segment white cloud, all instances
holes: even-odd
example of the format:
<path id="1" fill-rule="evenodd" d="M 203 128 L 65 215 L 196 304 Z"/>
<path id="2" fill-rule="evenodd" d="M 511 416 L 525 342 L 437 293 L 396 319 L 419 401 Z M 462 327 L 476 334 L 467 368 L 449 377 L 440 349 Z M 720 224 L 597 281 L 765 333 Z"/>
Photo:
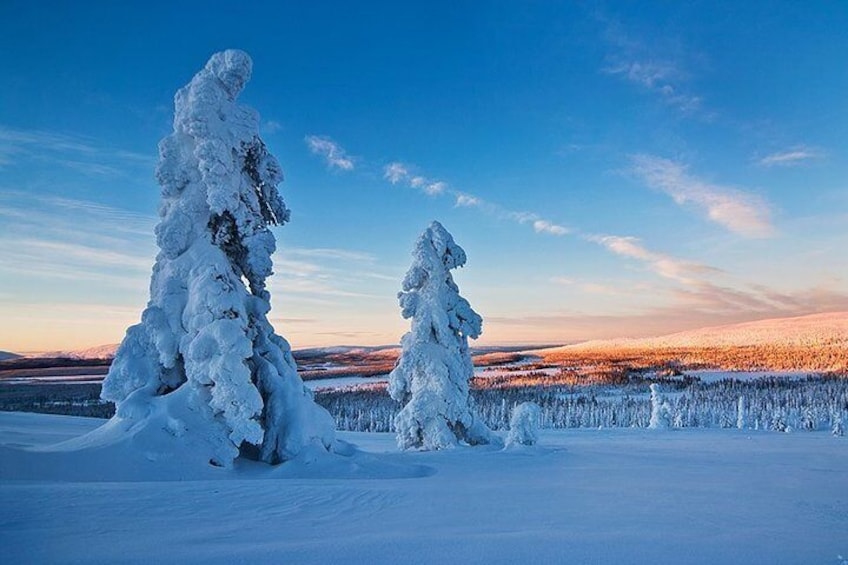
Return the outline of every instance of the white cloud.
<path id="1" fill-rule="evenodd" d="M 479 198 L 465 193 L 457 193 L 455 206 L 460 207 L 475 207 L 479 206 L 482 202 Z"/>
<path id="2" fill-rule="evenodd" d="M 588 236 L 587 239 L 601 245 L 610 251 L 618 255 L 638 260 L 647 264 L 652 271 L 662 277 L 689 285 L 693 285 L 699 282 L 694 276 L 699 274 L 718 273 L 718 269 L 707 266 L 678 259 L 665 254 L 652 251 L 646 248 L 638 238 L 627 236 L 605 235 L 601 236 Z"/>
<path id="3" fill-rule="evenodd" d="M 713 184 L 690 175 L 685 165 L 666 159 L 649 155 L 636 155 L 631 158 L 634 164 L 632 172 L 652 188 L 665 192 L 679 205 L 690 203 L 704 210 L 710 220 L 738 234 L 749 237 L 761 238 L 771 236 L 775 231 L 770 219 L 771 213 L 768 203 L 758 196 L 731 188 Z"/>
<path id="4" fill-rule="evenodd" d="M 409 172 L 407 166 L 399 162 L 394 162 L 384 167 L 384 178 L 388 180 L 392 184 L 396 184 L 404 180 L 409 177 Z"/>
<path id="5" fill-rule="evenodd" d="M 447 186 L 447 184 L 441 181 L 437 181 L 430 183 L 426 184 L 423 189 L 426 194 L 431 195 L 436 195 L 440 194 L 444 192 Z"/>
<path id="6" fill-rule="evenodd" d="M 810 161 L 819 159 L 824 156 L 821 150 L 805 147 L 797 147 L 792 149 L 780 152 L 773 153 L 762 158 L 757 162 L 762 166 L 766 167 L 781 166 L 797 166 L 802 165 Z"/>
<path id="7" fill-rule="evenodd" d="M 274 120 L 270 120 L 265 122 L 261 126 L 262 132 L 270 135 L 275 133 L 283 129 L 282 123 Z"/>
<path id="8" fill-rule="evenodd" d="M 384 167 L 384 178 L 392 184 L 404 183 L 411 187 L 419 190 L 428 195 L 433 196 L 439 195 L 445 192 L 448 187 L 447 183 L 437 180 L 430 179 L 422 175 L 413 175 L 410 171 L 411 167 L 399 162 L 393 162 Z"/>
<path id="9" fill-rule="evenodd" d="M 329 168 L 335 168 L 346 171 L 354 170 L 354 162 L 352 158 L 348 156 L 343 148 L 329 137 L 323 136 L 310 135 L 304 139 L 311 152 L 324 158 Z"/>
<path id="10" fill-rule="evenodd" d="M 545 233 L 558 236 L 567 234 L 571 231 L 562 226 L 550 222 L 546 220 L 539 219 L 533 222 L 533 228 L 538 233 Z"/>

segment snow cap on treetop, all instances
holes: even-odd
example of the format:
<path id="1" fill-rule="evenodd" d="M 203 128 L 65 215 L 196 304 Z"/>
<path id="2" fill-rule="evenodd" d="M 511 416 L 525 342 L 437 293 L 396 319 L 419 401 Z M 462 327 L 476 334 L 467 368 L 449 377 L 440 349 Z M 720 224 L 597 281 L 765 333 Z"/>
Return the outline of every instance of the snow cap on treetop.
<path id="1" fill-rule="evenodd" d="M 442 259 L 444 266 L 448 269 L 453 269 L 465 265 L 467 258 L 464 250 L 454 242 L 452 235 L 439 222 L 434 220 L 429 227 L 422 238 L 429 238 L 438 254 Z"/>
<path id="2" fill-rule="evenodd" d="M 252 71 L 252 60 L 246 52 L 235 49 L 230 49 L 213 54 L 207 63 L 205 68 L 222 83 L 231 101 L 236 98 L 250 79 Z"/>

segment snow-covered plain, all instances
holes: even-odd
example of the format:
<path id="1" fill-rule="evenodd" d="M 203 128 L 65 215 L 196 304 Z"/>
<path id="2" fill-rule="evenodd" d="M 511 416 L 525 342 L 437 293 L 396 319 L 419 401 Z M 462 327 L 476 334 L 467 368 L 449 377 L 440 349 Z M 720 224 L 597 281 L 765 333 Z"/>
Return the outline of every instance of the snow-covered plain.
<path id="1" fill-rule="evenodd" d="M 487 446 L 432 452 L 398 452 L 391 434 L 338 433 L 341 439 L 359 446 L 345 455 L 309 454 L 278 467 L 239 463 L 232 469 L 181 467 L 177 476 L 168 461 L 99 459 L 96 453 L 25 451 L 84 434 L 104 422 L 100 420 L 18 413 L 0 413 L 0 545 L 4 563 L 516 563 L 531 560 L 541 563 L 840 563 L 848 548 L 848 440 L 822 432 L 788 434 L 731 430 L 658 431 L 641 429 L 542 431 L 537 446 L 502 449 Z"/>

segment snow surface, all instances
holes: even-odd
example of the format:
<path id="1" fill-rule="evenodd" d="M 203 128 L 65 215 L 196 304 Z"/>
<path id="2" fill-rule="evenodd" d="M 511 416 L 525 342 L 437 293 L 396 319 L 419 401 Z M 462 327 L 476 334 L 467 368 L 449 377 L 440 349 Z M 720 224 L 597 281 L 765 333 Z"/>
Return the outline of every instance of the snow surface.
<path id="1" fill-rule="evenodd" d="M 541 431 L 538 446 L 502 450 L 489 446 L 427 452 L 399 452 L 392 434 L 340 433 L 340 437 L 364 450 L 343 455 L 316 454 L 274 467 L 246 461 L 232 468 L 185 468 L 179 477 L 164 477 L 161 462 L 128 466 L 119 460 L 74 452 L 57 452 L 50 463 L 28 459 L 35 453 L 19 449 L 74 438 L 103 424 L 102 420 L 0 412 L 0 545 L 5 563 L 525 563 L 705 563 L 840 563 L 838 555 L 848 555 L 848 441 L 825 432 L 788 434 L 731 430 L 652 431 L 639 429 Z"/>

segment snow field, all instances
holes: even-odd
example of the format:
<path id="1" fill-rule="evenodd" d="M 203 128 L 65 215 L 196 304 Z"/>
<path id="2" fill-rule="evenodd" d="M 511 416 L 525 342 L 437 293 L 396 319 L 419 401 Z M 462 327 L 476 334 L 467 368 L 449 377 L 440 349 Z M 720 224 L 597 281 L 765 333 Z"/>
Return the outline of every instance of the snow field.
<path id="1" fill-rule="evenodd" d="M 791 434 L 729 430 L 656 430 L 626 429 L 541 431 L 538 446 L 505 450 L 487 446 L 432 452 L 398 452 L 393 434 L 339 433 L 340 438 L 359 446 L 357 454 L 300 458 L 275 468 L 248 461 L 229 470 L 217 468 L 178 480 L 139 480 L 120 477 L 90 482 L 53 477 L 44 466 L 10 472 L 12 460 L 27 454 L 19 446 L 39 445 L 80 435 L 103 423 L 99 420 L 0 412 L 0 542 L 7 563 L 523 563 L 530 559 L 539 563 L 834 563 L 848 552 L 848 442 L 825 433 Z M 113 466 L 89 457 L 76 465 Z"/>

